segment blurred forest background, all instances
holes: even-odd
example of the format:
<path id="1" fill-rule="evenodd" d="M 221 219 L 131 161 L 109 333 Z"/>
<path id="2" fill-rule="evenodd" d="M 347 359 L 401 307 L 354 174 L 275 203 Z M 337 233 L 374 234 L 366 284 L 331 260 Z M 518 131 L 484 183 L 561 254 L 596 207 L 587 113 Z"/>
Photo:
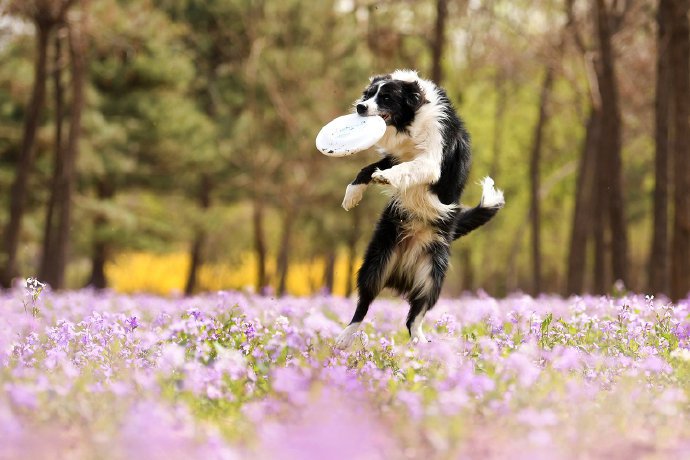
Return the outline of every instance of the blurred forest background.
<path id="1" fill-rule="evenodd" d="M 385 199 L 373 186 L 360 206 L 347 213 L 340 206 L 345 188 L 361 168 L 377 159 L 373 150 L 337 160 L 323 156 L 314 147 L 315 134 L 329 120 L 348 111 L 373 74 L 411 67 L 445 87 L 472 134 L 474 155 L 470 184 L 489 174 L 506 193 L 507 206 L 490 225 L 455 243 L 444 295 L 480 289 L 497 296 L 511 292 L 600 293 L 623 289 L 683 297 L 690 287 L 690 102 L 688 0 L 20 0 L 0 0 L 0 282 L 7 288 L 15 277 L 37 276 L 55 288 L 110 287 L 118 290 L 189 293 L 212 289 L 251 289 L 272 294 L 351 293 L 352 279 Z M 480 187 L 469 184 L 462 202 L 478 203 Z"/>

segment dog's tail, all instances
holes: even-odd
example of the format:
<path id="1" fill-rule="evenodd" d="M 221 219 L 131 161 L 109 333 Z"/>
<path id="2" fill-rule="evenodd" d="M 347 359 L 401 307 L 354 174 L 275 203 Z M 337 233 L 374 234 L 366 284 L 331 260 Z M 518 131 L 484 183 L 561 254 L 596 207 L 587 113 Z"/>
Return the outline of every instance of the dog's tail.
<path id="1" fill-rule="evenodd" d="M 505 202 L 504 196 L 502 191 L 494 188 L 494 181 L 489 177 L 485 177 L 480 184 L 482 187 L 482 197 L 479 204 L 475 207 L 462 209 L 456 216 L 456 224 L 453 236 L 453 241 L 467 234 L 491 220 L 498 211 L 504 206 Z"/>

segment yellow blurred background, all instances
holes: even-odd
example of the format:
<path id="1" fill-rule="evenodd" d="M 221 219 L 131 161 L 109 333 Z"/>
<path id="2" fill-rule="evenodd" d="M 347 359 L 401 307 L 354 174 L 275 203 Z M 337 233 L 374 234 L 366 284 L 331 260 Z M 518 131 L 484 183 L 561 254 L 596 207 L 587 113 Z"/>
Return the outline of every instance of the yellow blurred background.
<path id="1" fill-rule="evenodd" d="M 129 252 L 118 256 L 106 266 L 106 273 L 114 290 L 123 293 L 148 292 L 164 295 L 178 294 L 184 291 L 185 277 L 189 270 L 190 260 L 188 253 L 180 251 L 175 253 L 159 254 L 148 252 Z M 240 257 L 240 263 L 231 266 L 226 264 L 214 263 L 204 264 L 200 269 L 198 282 L 200 291 L 236 290 L 255 291 L 257 264 L 253 254 L 247 253 Z M 326 262 L 322 258 L 309 261 L 293 262 L 287 280 L 287 294 L 298 296 L 318 293 L 324 284 Z M 346 295 L 348 271 L 346 253 L 339 253 L 336 258 L 334 273 L 333 295 Z M 268 279 L 272 280 L 276 274 L 276 260 L 269 260 L 267 264 Z M 357 268 L 361 262 L 357 261 Z"/>

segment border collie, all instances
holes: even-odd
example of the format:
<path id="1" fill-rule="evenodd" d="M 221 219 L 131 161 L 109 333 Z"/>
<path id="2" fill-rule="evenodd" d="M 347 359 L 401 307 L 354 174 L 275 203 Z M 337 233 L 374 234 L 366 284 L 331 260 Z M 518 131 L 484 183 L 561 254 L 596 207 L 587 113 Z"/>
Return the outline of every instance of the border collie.
<path id="1" fill-rule="evenodd" d="M 342 206 L 347 210 L 357 205 L 371 182 L 384 185 L 391 199 L 381 215 L 357 276 L 358 300 L 356 310 L 350 323 L 336 340 L 336 347 L 345 348 L 350 346 L 371 304 L 384 287 L 393 288 L 410 303 L 406 326 L 413 342 L 426 341 L 422 328 L 423 316 L 437 303 L 449 263 L 451 242 L 489 221 L 505 203 L 502 191 L 494 189 L 492 180 L 487 176 L 482 182 L 483 191 L 480 203 L 475 207 L 467 208 L 460 205 L 459 200 L 466 182 L 471 163 L 470 138 L 445 91 L 432 82 L 421 78 L 412 70 L 397 70 L 391 74 L 371 78 L 369 85 L 354 105 L 358 114 L 365 116 L 381 115 L 388 126 L 383 137 L 376 145 L 383 158 L 379 161 L 363 168 L 346 190 Z"/>

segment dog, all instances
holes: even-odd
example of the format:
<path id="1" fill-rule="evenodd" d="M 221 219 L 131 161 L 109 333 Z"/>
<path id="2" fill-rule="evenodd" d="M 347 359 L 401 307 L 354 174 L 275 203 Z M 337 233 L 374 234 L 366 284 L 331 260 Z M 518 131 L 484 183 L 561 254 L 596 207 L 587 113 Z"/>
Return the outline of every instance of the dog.
<path id="1" fill-rule="evenodd" d="M 342 206 L 347 211 L 358 204 L 370 183 L 382 184 L 391 197 L 378 222 L 357 275 L 358 302 L 352 320 L 336 340 L 336 347 L 343 349 L 350 346 L 371 304 L 383 288 L 392 288 L 405 298 L 411 305 L 405 322 L 413 343 L 428 341 L 421 328 L 424 315 L 437 303 L 449 264 L 451 242 L 488 222 L 505 204 L 503 192 L 494 188 L 492 179 L 486 177 L 482 182 L 483 191 L 480 203 L 474 207 L 462 207 L 459 201 L 468 177 L 471 162 L 470 137 L 444 90 L 431 81 L 420 78 L 415 70 L 397 70 L 390 74 L 371 77 L 370 83 L 354 106 L 360 116 L 382 116 L 387 126 L 384 137 L 375 145 L 384 158 L 364 168 L 347 187 Z"/>

